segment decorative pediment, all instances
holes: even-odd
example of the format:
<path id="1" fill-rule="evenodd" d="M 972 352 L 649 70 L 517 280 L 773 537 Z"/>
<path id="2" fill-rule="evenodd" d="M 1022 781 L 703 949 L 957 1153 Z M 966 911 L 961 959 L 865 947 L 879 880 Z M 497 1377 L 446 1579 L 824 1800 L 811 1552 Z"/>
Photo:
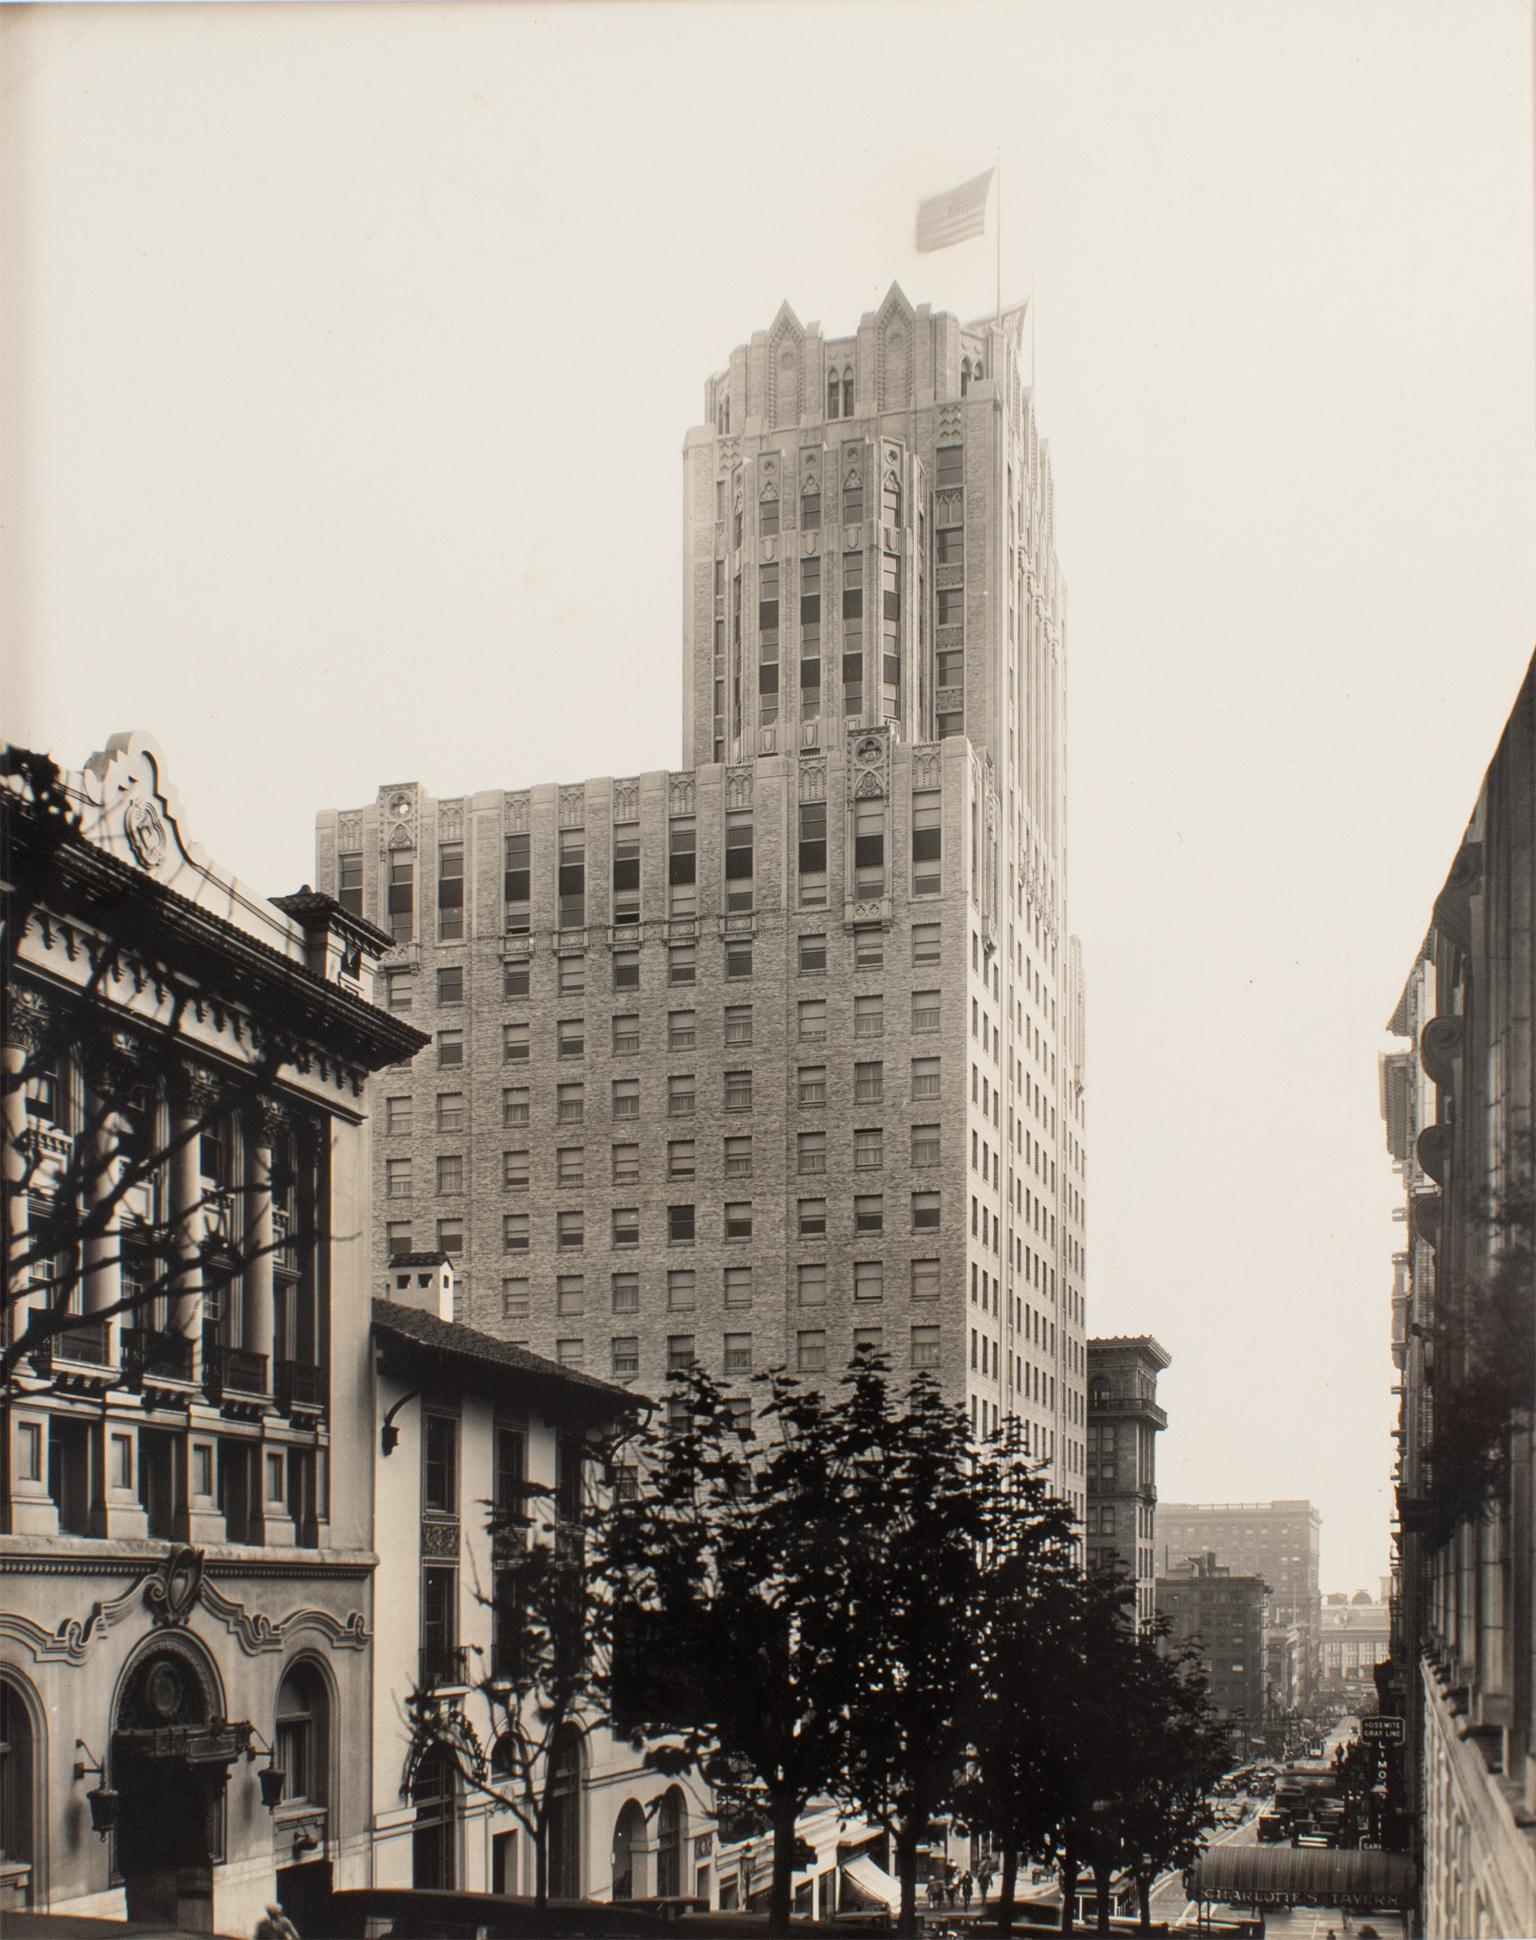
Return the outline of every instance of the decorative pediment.
<path id="1" fill-rule="evenodd" d="M 885 790 L 879 775 L 871 771 L 860 776 L 854 788 L 855 799 L 880 799 L 884 797 Z"/>
<path id="2" fill-rule="evenodd" d="M 410 829 L 403 825 L 398 825 L 391 831 L 387 847 L 392 852 L 411 850 L 415 847 L 414 837 Z"/>

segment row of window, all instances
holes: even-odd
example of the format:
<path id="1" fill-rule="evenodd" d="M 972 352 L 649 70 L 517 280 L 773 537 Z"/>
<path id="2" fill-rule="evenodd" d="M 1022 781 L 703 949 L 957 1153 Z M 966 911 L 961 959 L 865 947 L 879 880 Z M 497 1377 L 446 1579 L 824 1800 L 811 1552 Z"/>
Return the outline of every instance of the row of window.
<path id="1" fill-rule="evenodd" d="M 801 1307 L 820 1307 L 829 1303 L 829 1267 L 825 1261 L 801 1262 L 796 1269 L 796 1303 Z M 639 1315 L 642 1311 L 642 1286 L 640 1272 L 620 1270 L 609 1275 L 608 1307 L 615 1315 Z M 886 1263 L 877 1258 L 852 1262 L 850 1287 L 855 1300 L 878 1303 L 886 1293 Z M 666 1311 L 691 1312 L 699 1303 L 698 1273 L 692 1268 L 671 1268 L 665 1274 Z M 754 1301 L 754 1268 L 748 1264 L 722 1268 L 721 1301 L 726 1309 L 749 1309 Z M 555 1316 L 571 1318 L 588 1312 L 587 1277 L 578 1273 L 555 1276 Z M 907 1261 L 908 1291 L 913 1300 L 937 1299 L 940 1289 L 940 1262 L 936 1257 Z M 532 1318 L 532 1281 L 513 1275 L 502 1280 L 502 1318 L 519 1320 Z"/>
<path id="2" fill-rule="evenodd" d="M 588 1240 L 585 1208 L 557 1210 L 554 1216 L 554 1240 L 557 1251 L 582 1250 Z M 941 1193 L 937 1190 L 913 1191 L 910 1202 L 911 1232 L 932 1234 L 941 1228 Z M 726 1242 L 748 1242 L 753 1236 L 754 1209 L 752 1201 L 728 1201 L 723 1204 L 721 1238 Z M 697 1234 L 697 1207 L 692 1203 L 677 1203 L 666 1208 L 666 1241 L 671 1246 L 694 1244 Z M 611 1209 L 609 1241 L 614 1248 L 637 1248 L 641 1242 L 642 1215 L 639 1207 Z M 855 1232 L 871 1236 L 885 1232 L 884 1194 L 862 1195 L 855 1198 Z M 502 1215 L 503 1250 L 510 1253 L 531 1251 L 531 1213 L 511 1212 Z M 825 1231 L 825 1201 L 821 1205 L 820 1226 Z"/>
<path id="3" fill-rule="evenodd" d="M 821 1373 L 828 1370 L 828 1331 L 821 1328 L 797 1329 L 794 1339 L 793 1366 L 801 1373 Z M 909 1365 L 915 1369 L 937 1369 L 941 1364 L 941 1339 L 938 1325 L 917 1323 L 908 1330 Z M 754 1373 L 754 1341 L 750 1331 L 722 1333 L 720 1367 L 726 1376 Z M 637 1377 L 641 1370 L 641 1341 L 638 1335 L 620 1335 L 610 1337 L 608 1373 L 614 1379 Z M 665 1366 L 667 1373 L 683 1372 L 698 1364 L 697 1338 L 692 1334 L 667 1336 Z M 886 1330 L 879 1326 L 854 1327 L 850 1338 L 851 1355 L 886 1353 Z M 580 1369 L 586 1365 L 586 1340 L 581 1337 L 559 1337 L 555 1344 L 556 1358 L 563 1366 Z"/>
<path id="4" fill-rule="evenodd" d="M 942 890 L 942 796 L 939 790 L 914 791 L 911 809 L 912 895 L 937 896 Z M 697 822 L 693 817 L 671 817 L 668 826 L 665 914 L 678 920 L 699 915 Z M 861 897 L 885 894 L 888 802 L 878 799 L 854 803 L 853 893 Z M 727 913 L 749 913 L 754 907 L 755 838 L 752 809 L 727 811 L 724 830 L 723 907 Z M 577 930 L 588 923 L 585 829 L 560 829 L 555 860 L 557 927 Z M 614 824 L 609 920 L 616 927 L 636 926 L 641 921 L 640 824 Z M 797 853 L 801 903 L 813 907 L 826 904 L 827 803 L 799 804 Z M 528 832 L 504 835 L 503 896 L 507 934 L 531 933 L 532 844 Z M 439 844 L 436 931 L 438 941 L 460 941 L 465 937 L 464 844 L 458 841 Z M 396 944 L 410 943 L 416 935 L 415 858 L 412 853 L 390 853 L 386 894 L 386 924 Z M 363 914 L 363 855 L 355 850 L 337 856 L 337 898 L 355 914 Z M 459 994 L 439 1001 L 463 1001 L 462 969 L 447 985 Z M 615 969 L 639 977 L 638 956 Z M 692 977 L 669 971 L 669 982 L 692 981 Z M 401 982 L 401 998 L 408 999 L 409 984 Z"/>

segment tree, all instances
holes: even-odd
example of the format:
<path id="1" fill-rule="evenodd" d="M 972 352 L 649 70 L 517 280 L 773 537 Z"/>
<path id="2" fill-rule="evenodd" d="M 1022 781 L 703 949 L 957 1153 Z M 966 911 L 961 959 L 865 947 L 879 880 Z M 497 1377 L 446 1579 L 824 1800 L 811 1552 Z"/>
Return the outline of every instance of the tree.
<path id="1" fill-rule="evenodd" d="M 808 1391 L 783 1371 L 758 1378 L 756 1408 L 738 1402 L 699 1369 L 675 1377 L 669 1423 L 651 1437 L 635 1499 L 617 1505 L 603 1533 L 600 1554 L 613 1599 L 608 1708 L 616 1726 L 636 1739 L 655 1737 L 645 1756 L 652 1767 L 676 1772 L 694 1766 L 715 1789 L 722 1813 L 759 1815 L 772 1828 L 771 1934 L 788 1933 L 796 1855 L 796 1822 L 811 1800 L 836 1786 L 848 1760 L 849 1698 L 864 1671 L 877 1578 L 879 1546 L 854 1505 L 868 1498 L 862 1477 L 881 1458 L 885 1383 L 867 1366 L 853 1370 L 830 1396 Z"/>
<path id="2" fill-rule="evenodd" d="M 838 1796 L 892 1834 L 901 1893 L 900 1930 L 915 1931 L 917 1854 L 933 1819 L 961 1804 L 970 1757 L 980 1732 L 985 1673 L 1000 1655 L 1003 1633 L 1017 1639 L 1019 1619 L 1069 1552 L 1072 1522 L 1065 1506 L 1049 1497 L 1011 1438 L 974 1441 L 961 1410 L 943 1402 L 934 1383 L 921 1377 L 902 1398 L 881 1384 L 878 1455 L 860 1469 L 850 1510 L 878 1540 L 878 1563 L 863 1632 L 869 1644 L 851 1697 L 848 1751 Z"/>

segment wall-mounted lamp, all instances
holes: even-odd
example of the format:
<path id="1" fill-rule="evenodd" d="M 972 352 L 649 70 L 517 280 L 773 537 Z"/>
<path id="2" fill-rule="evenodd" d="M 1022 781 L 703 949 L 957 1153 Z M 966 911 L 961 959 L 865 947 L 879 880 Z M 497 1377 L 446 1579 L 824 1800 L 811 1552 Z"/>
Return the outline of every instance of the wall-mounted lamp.
<path id="1" fill-rule="evenodd" d="M 420 1391 L 416 1390 L 404 1395 L 392 1405 L 385 1415 L 380 1431 L 381 1454 L 386 1457 L 393 1452 L 399 1443 L 400 1431 L 394 1424 L 394 1418 L 401 1408 L 418 1397 Z"/>
<path id="2" fill-rule="evenodd" d="M 283 1798 L 286 1782 L 286 1769 L 276 1763 L 276 1751 L 252 1725 L 249 1738 L 260 1741 L 259 1746 L 248 1741 L 245 1751 L 247 1763 L 253 1763 L 259 1754 L 267 1757 L 268 1765 L 257 1774 L 263 1805 L 269 1812 L 274 1811 Z"/>
<path id="3" fill-rule="evenodd" d="M 83 1739 L 76 1739 L 74 1748 L 85 1753 L 87 1758 L 74 1762 L 73 1774 L 75 1783 L 82 1782 L 87 1775 L 95 1774 L 102 1782 L 86 1794 L 93 1830 L 104 1839 L 115 1829 L 120 1794 L 116 1790 L 107 1785 L 104 1767 Z"/>

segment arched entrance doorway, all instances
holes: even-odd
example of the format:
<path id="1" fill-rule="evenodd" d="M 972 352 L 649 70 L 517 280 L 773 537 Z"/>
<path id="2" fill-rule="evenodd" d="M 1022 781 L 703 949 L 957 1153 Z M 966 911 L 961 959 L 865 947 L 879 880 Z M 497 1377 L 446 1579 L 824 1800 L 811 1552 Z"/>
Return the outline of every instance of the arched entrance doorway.
<path id="1" fill-rule="evenodd" d="M 663 1796 L 658 1812 L 657 1839 L 657 1895 L 664 1898 L 681 1896 L 683 1889 L 683 1863 L 686 1832 L 686 1802 L 680 1787 L 672 1786 Z"/>
<path id="2" fill-rule="evenodd" d="M 583 1744 L 580 1732 L 568 1724 L 559 1732 L 551 1753 L 553 1763 L 550 1807 L 547 1830 L 547 1878 L 550 1899 L 574 1899 L 582 1896 L 583 1877 L 581 1829 Z"/>
<path id="3" fill-rule="evenodd" d="M 4 1677 L 0 1677 L 0 1885 L 8 1905 L 34 1905 L 38 1884 L 37 1825 L 37 1791 L 39 1776 L 39 1753 L 31 1713 L 20 1690 Z"/>
<path id="4" fill-rule="evenodd" d="M 151 1648 L 131 1669 L 120 1692 L 111 1753 L 112 1782 L 119 1795 L 115 1864 L 124 1881 L 128 1920 L 157 1921 L 191 1931 L 212 1931 L 212 1867 L 222 1856 L 223 1798 L 230 1767 L 244 1745 L 240 1733 L 223 1721 L 211 1671 L 189 1650 L 166 1641 Z"/>
<path id="5" fill-rule="evenodd" d="M 646 1897 L 646 1826 L 644 1810 L 637 1800 L 631 1799 L 624 1804 L 615 1825 L 612 1855 L 612 1879 L 611 1898 L 615 1901 Z"/>

